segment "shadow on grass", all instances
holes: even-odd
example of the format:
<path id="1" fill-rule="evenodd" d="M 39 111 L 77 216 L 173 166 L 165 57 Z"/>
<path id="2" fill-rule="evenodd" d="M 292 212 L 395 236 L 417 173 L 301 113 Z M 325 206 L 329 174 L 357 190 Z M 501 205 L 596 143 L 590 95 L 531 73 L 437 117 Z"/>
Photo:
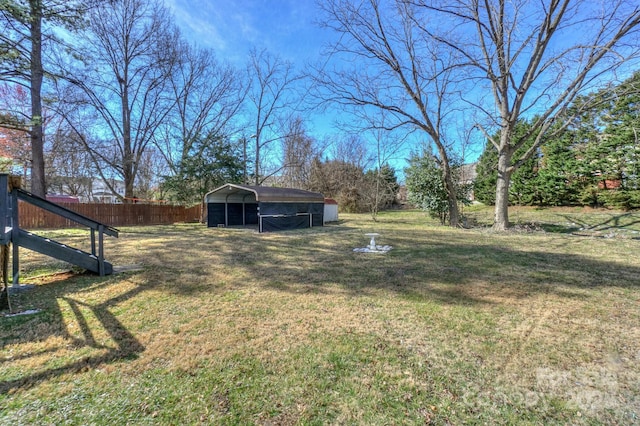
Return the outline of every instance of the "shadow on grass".
<path id="1" fill-rule="evenodd" d="M 557 224 L 549 224 L 543 223 L 539 225 L 545 232 L 563 234 L 572 234 L 580 230 L 581 228 L 577 226 L 569 226 Z"/>
<path id="2" fill-rule="evenodd" d="M 6 393 L 19 388 L 29 388 L 60 375 L 79 372 L 89 368 L 95 368 L 103 364 L 113 362 L 118 360 L 134 358 L 145 349 L 132 333 L 108 310 L 121 302 L 137 295 L 145 288 L 139 286 L 125 293 L 101 303 L 93 305 L 75 299 L 68 295 L 75 293 L 78 286 L 78 281 L 85 281 L 87 277 L 74 277 L 50 285 L 40 286 L 32 291 L 38 291 L 43 290 L 49 294 L 44 298 L 46 305 L 42 307 L 43 311 L 40 315 L 45 315 L 49 326 L 49 334 L 60 336 L 71 341 L 74 348 L 90 347 L 95 349 L 107 351 L 98 355 L 87 356 L 58 367 L 51 368 L 15 379 L 0 382 L 0 393 Z M 116 347 L 111 348 L 97 343 L 83 309 L 87 309 L 100 323 L 104 330 L 108 333 Z M 83 338 L 74 337 L 68 332 L 58 301 L 62 300 L 68 304 L 80 329 Z M 60 349 L 56 347 L 31 354 L 20 355 L 21 360 L 49 353 L 53 354 Z M 49 336 L 38 333 L 33 339 L 44 340 Z M 13 321 L 30 321 L 16 316 Z M 5 362 L 14 362 L 18 359 L 10 359 Z M 105 278 L 95 278 L 100 281 Z M 83 290 L 79 287 L 78 292 Z"/>
<path id="3" fill-rule="evenodd" d="M 143 281 L 151 284 L 141 285 L 100 303 L 89 304 L 74 296 L 86 291 L 88 286 L 78 277 L 37 289 L 39 300 L 45 300 L 44 310 L 53 331 L 74 342 L 77 347 L 91 347 L 101 351 L 98 355 L 90 356 L 26 376 L 0 383 L 0 392 L 4 393 L 22 387 L 29 387 L 58 376 L 97 367 L 102 364 L 135 357 L 145 349 L 141 343 L 111 311 L 117 305 L 152 289 L 174 294 L 179 297 L 219 294 L 251 286 L 258 286 L 288 293 L 305 293 L 328 296 L 338 292 L 352 297 L 375 296 L 394 293 L 410 301 L 466 306 L 496 304 L 506 295 L 510 299 L 525 298 L 542 293 L 551 293 L 560 298 L 586 298 L 599 296 L 582 290 L 603 287 L 640 287 L 640 267 L 633 264 L 596 259 L 584 256 L 571 247 L 571 238 L 554 242 L 556 252 L 534 244 L 551 240 L 527 240 L 527 236 L 521 236 L 524 246 L 502 244 L 508 238 L 488 237 L 479 233 L 433 229 L 382 229 L 378 243 L 393 245 L 393 250 L 386 254 L 353 253 L 353 248 L 365 246 L 365 230 L 345 224 L 320 229 L 276 234 L 260 234 L 196 228 L 170 233 L 169 237 L 158 232 L 139 249 L 133 232 L 132 240 L 118 243 L 135 245 L 135 251 L 121 256 L 124 261 L 144 264 Z M 91 312 L 117 347 L 109 348 L 99 345 L 84 312 Z M 82 338 L 74 337 L 67 331 L 58 301 L 62 300 L 69 306 L 80 329 Z M 90 278 L 92 289 L 107 287 L 118 280 L 117 276 L 107 278 Z M 565 252 L 557 248 L 561 243 L 568 246 Z"/>
<path id="4" fill-rule="evenodd" d="M 474 238 L 462 232 L 425 233 L 424 238 L 416 238 L 415 233 L 395 231 L 381 237 L 384 243 L 395 247 L 387 254 L 353 253 L 352 248 L 364 245 L 360 235 L 343 235 L 328 245 L 310 238 L 305 239 L 305 247 L 296 248 L 296 236 L 274 238 L 263 244 L 258 259 L 251 263 L 237 263 L 233 267 L 242 269 L 244 274 L 261 281 L 264 286 L 287 292 L 329 293 L 335 284 L 354 297 L 369 295 L 378 290 L 390 291 L 415 299 L 420 298 L 453 304 L 493 303 L 486 296 L 499 296 L 506 291 L 512 297 L 528 297 L 537 293 L 555 293 L 560 297 L 572 297 L 575 290 L 611 287 L 640 287 L 640 267 L 631 264 L 591 258 L 577 253 L 546 251 L 544 246 L 516 247 L 501 246 L 498 238 L 488 243 L 468 242 Z M 246 254 L 246 247 L 236 246 L 233 253 L 221 253 L 223 263 L 232 262 Z M 572 250 L 572 241 L 566 240 L 567 250 Z M 554 242 L 559 247 L 561 240 Z"/>
<path id="5" fill-rule="evenodd" d="M 577 229 L 583 228 L 584 229 L 596 229 L 601 231 L 610 230 L 617 230 L 626 229 L 634 225 L 640 224 L 640 219 L 628 220 L 635 218 L 639 214 L 630 212 L 631 213 L 613 214 L 608 219 L 599 221 L 595 223 L 592 223 L 575 216 L 559 215 L 569 222 L 576 224 Z"/>

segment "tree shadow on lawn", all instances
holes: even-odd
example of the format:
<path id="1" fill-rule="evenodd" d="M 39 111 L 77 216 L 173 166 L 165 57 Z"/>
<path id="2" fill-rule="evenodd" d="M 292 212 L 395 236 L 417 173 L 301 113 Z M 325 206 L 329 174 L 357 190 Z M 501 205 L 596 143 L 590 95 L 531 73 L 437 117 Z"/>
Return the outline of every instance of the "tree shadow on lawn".
<path id="1" fill-rule="evenodd" d="M 293 292 L 332 293 L 336 285 L 354 296 L 366 295 L 374 291 L 385 290 L 427 300 L 435 299 L 452 304 L 491 303 L 485 295 L 509 293 L 512 297 L 525 297 L 538 293 L 554 292 L 563 297 L 578 293 L 585 297 L 585 289 L 607 286 L 636 287 L 640 285 L 640 266 L 590 258 L 576 253 L 572 245 L 585 239 L 581 237 L 549 237 L 541 240 L 534 234 L 521 235 L 522 244 L 501 245 L 502 237 L 477 233 L 442 231 L 435 227 L 426 231 L 381 229 L 378 243 L 393 245 L 393 249 L 387 254 L 355 253 L 353 248 L 366 246 L 368 239 L 361 228 L 340 225 L 330 227 L 275 233 L 241 233 L 208 228 L 177 234 L 168 239 L 161 235 L 145 244 L 136 261 L 146 266 L 145 275 L 148 281 L 182 296 L 195 296 L 231 286 L 239 288 L 255 285 Z M 547 250 L 539 244 L 551 243 L 557 251 Z M 425 232 L 424 237 L 416 238 L 416 232 Z M 604 249 L 610 247 L 600 240 Z"/>
<path id="2" fill-rule="evenodd" d="M 362 230 L 347 231 L 340 227 L 335 238 L 326 238 L 331 232 L 299 232 L 274 235 L 256 234 L 215 235 L 199 231 L 195 235 L 176 235 L 175 245 L 162 238 L 150 242 L 133 258 L 126 260 L 143 263 L 149 259 L 141 278 L 145 285 L 137 285 L 105 300 L 92 303 L 83 302 L 79 293 L 108 288 L 127 278 L 128 274 L 99 278 L 78 276 L 52 285 L 39 286 L 42 314 L 47 318 L 34 320 L 34 324 L 47 324 L 49 336 L 33 334 L 28 339 L 42 340 L 54 334 L 72 342 L 75 347 L 95 349 L 98 353 L 38 372 L 0 382 L 0 393 L 33 386 L 54 377 L 137 356 L 146 348 L 111 311 L 116 305 L 153 289 L 190 297 L 252 286 L 299 294 L 306 292 L 327 295 L 342 292 L 353 297 L 376 296 L 389 291 L 409 300 L 455 305 L 482 305 L 499 303 L 503 300 L 523 299 L 543 293 L 556 295 L 560 298 L 593 298 L 599 295 L 584 290 L 606 287 L 640 288 L 640 267 L 590 258 L 574 253 L 557 253 L 535 245 L 513 248 L 500 245 L 500 238 L 485 242 L 469 241 L 474 238 L 483 239 L 481 234 L 468 235 L 464 232 L 441 232 L 435 229 L 418 240 L 410 229 L 384 233 L 381 242 L 395 247 L 387 254 L 354 253 L 353 248 L 367 245 Z M 104 347 L 94 336 L 87 313 L 96 318 L 115 347 Z M 66 303 L 80 329 L 81 337 L 75 337 L 67 328 L 58 300 Z M 231 269 L 229 284 L 218 286 L 213 271 Z M 2 327 L 20 326 L 31 321 L 13 318 Z M 186 273 L 193 273 L 198 280 L 176 283 L 173 279 L 183 279 Z M 46 348 L 39 352 L 25 355 L 21 359 L 42 355 L 50 350 Z M 5 341 L 20 341 L 25 337 L 11 336 Z M 4 359 L 0 362 L 11 363 L 16 361 Z"/>
<path id="3" fill-rule="evenodd" d="M 632 231 L 631 227 L 640 224 L 640 219 L 634 219 L 638 216 L 638 212 L 628 212 L 630 213 L 614 214 L 595 223 L 571 215 L 561 214 L 557 215 L 571 225 L 549 224 L 542 224 L 544 231 L 560 233 L 575 233 L 579 231 L 623 231 Z"/>
<path id="4" fill-rule="evenodd" d="M 25 325 L 33 325 L 37 330 L 25 339 L 43 341 L 50 337 L 61 337 L 64 341 L 68 341 L 74 349 L 89 347 L 96 350 L 100 354 L 85 356 L 53 368 L 48 368 L 18 378 L 0 381 L 0 393 L 6 393 L 19 388 L 29 388 L 58 376 L 81 371 L 118 360 L 134 358 L 146 348 L 136 338 L 109 310 L 117 304 L 134 297 L 149 287 L 139 286 L 100 303 L 90 304 L 77 299 L 73 295 L 86 291 L 87 276 L 76 276 L 51 284 L 40 285 L 21 296 L 28 298 L 31 291 L 43 292 L 38 297 L 41 312 L 32 317 L 13 317 L 3 319 L 5 327 Z M 114 348 L 99 344 L 87 319 L 87 312 L 94 316 L 109 336 Z M 69 330 L 60 307 L 60 300 L 68 305 L 82 337 L 74 337 Z M 33 353 L 20 355 L 19 358 L 2 359 L 0 363 L 11 363 L 48 354 L 55 358 L 55 353 L 64 348 L 56 346 Z M 91 289 L 113 285 L 118 278 L 109 277 L 105 278 L 89 278 L 100 282 Z M 15 336 L 15 340 L 24 341 L 25 336 Z M 46 324 L 46 327 L 38 327 L 38 324 Z"/>
<path id="5" fill-rule="evenodd" d="M 355 237 L 327 246 L 308 238 L 303 254 L 296 254 L 291 242 L 283 238 L 269 241 L 260 255 L 262 261 L 251 265 L 240 265 L 248 274 L 260 278 L 266 286 L 286 291 L 297 292 L 304 291 L 327 292 L 326 284 L 338 285 L 354 296 L 368 295 L 373 290 L 384 290 L 406 295 L 414 299 L 418 297 L 453 304 L 494 303 L 485 296 L 502 296 L 506 293 L 515 298 L 529 297 L 538 293 L 555 293 L 560 297 L 590 297 L 584 290 L 605 287 L 640 287 L 640 267 L 604 260 L 596 260 L 579 254 L 548 251 L 536 246 L 517 248 L 503 247 L 496 243 L 468 243 L 461 237 L 448 238 L 450 233 L 436 239 L 427 238 L 417 242 L 415 236 L 396 232 L 395 236 L 389 236 L 385 242 L 395 247 L 387 254 L 365 253 L 353 253 L 352 248 L 366 245 Z M 292 252 L 290 261 L 282 262 L 281 252 Z"/>
<path id="6" fill-rule="evenodd" d="M 553 224 L 543 223 L 539 225 L 545 232 L 561 234 L 574 234 L 582 229 L 578 226 L 570 226 L 558 224 Z"/>

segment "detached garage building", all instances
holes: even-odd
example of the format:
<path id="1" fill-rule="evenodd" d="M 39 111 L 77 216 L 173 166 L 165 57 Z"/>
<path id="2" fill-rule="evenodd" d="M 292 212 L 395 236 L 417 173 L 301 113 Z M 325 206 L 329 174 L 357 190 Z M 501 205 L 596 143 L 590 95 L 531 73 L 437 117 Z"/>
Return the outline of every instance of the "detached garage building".
<path id="1" fill-rule="evenodd" d="M 298 189 L 226 184 L 206 194 L 204 200 L 207 206 L 207 221 L 208 227 L 228 226 L 246 226 L 257 225 L 260 232 L 297 229 L 323 225 L 324 205 L 324 198 L 322 194 Z"/>

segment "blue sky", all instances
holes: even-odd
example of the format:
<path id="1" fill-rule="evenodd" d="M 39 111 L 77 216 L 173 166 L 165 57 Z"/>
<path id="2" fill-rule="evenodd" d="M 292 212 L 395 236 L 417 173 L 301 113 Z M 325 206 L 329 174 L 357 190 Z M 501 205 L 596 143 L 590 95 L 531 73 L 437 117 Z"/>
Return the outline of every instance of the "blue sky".
<path id="1" fill-rule="evenodd" d="M 247 66 L 250 51 L 255 48 L 259 51 L 265 49 L 271 54 L 293 63 L 296 70 L 302 70 L 306 64 L 318 62 L 322 57 L 322 51 L 334 34 L 327 30 L 320 28 L 315 21 L 319 15 L 315 0 L 230 0 L 222 1 L 194 0 L 163 0 L 174 15 L 176 23 L 188 40 L 203 47 L 212 48 L 219 60 L 226 61 L 239 68 Z M 320 140 L 338 133 L 331 114 L 304 112 L 305 126 L 309 133 Z"/>
<path id="2" fill-rule="evenodd" d="M 296 69 L 300 70 L 308 63 L 321 62 L 327 58 L 322 56 L 323 49 L 337 35 L 330 30 L 321 28 L 316 22 L 319 16 L 316 0 L 163 0 L 174 15 L 176 23 L 188 40 L 201 46 L 214 49 L 219 60 L 228 61 L 237 68 L 246 66 L 250 50 L 254 48 L 260 50 L 265 49 L 269 52 L 293 63 Z M 328 137 L 343 135 L 334 123 L 336 110 L 332 113 L 304 114 L 306 128 L 312 136 L 321 141 Z M 401 178 L 411 145 L 388 159 Z"/>
<path id="3" fill-rule="evenodd" d="M 248 54 L 253 47 L 259 50 L 266 49 L 270 54 L 277 55 L 293 63 L 297 69 L 302 69 L 306 63 L 314 63 L 324 59 L 321 55 L 324 47 L 333 38 L 338 36 L 329 30 L 319 28 L 315 21 L 319 16 L 319 11 L 315 0 L 163 0 L 175 16 L 176 22 L 187 39 L 202 46 L 214 49 L 218 59 L 229 62 L 238 67 L 243 67 L 247 64 Z M 340 133 L 332 124 L 331 114 L 305 114 L 305 126 L 317 140 Z M 473 147 L 472 152 L 466 152 L 467 162 L 480 154 L 485 138 L 479 137 L 480 143 Z M 403 157 L 407 158 L 406 151 L 394 164 L 399 171 L 404 166 Z M 584 34 L 589 38 L 591 29 L 587 27 Z M 581 7 L 577 11 L 588 12 L 589 8 Z M 566 38 L 555 41 L 562 43 L 567 42 Z M 633 7 L 633 2 L 629 2 L 629 7 Z M 531 96 L 537 96 L 535 90 Z"/>
<path id="4" fill-rule="evenodd" d="M 213 48 L 220 59 L 227 60 L 238 66 L 244 66 L 251 48 L 266 49 L 270 52 L 290 61 L 300 67 L 307 61 L 316 59 L 319 55 L 323 45 L 329 34 L 321 29 L 313 22 L 318 13 L 314 0 L 220 0 L 216 1 L 200 0 L 164 0 L 166 4 L 174 14 L 177 24 L 188 39 L 202 46 Z"/>

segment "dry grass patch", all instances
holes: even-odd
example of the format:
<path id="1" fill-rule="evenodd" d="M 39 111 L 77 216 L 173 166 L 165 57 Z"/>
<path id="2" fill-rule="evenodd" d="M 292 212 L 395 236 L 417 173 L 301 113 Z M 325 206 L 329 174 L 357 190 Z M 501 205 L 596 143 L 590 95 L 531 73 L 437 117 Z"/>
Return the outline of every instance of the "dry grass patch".
<path id="1" fill-rule="evenodd" d="M 243 423 L 265 424 L 530 423 L 635 423 L 640 415 L 640 327 L 640 261 L 637 256 L 639 242 L 626 230 L 623 237 L 605 238 L 549 232 L 495 234 L 483 229 L 453 230 L 433 225 L 419 212 L 384 213 L 376 223 L 365 216 L 346 215 L 342 223 L 319 229 L 267 234 L 187 225 L 124 229 L 119 240 L 107 240 L 107 258 L 115 264 L 141 264 L 144 270 L 101 278 L 76 274 L 61 280 L 39 281 L 36 289 L 13 298 L 16 308 L 40 308 L 42 313 L 26 317 L 1 318 L 0 422 L 102 424 L 115 417 L 124 423 Z M 395 246 L 386 256 L 355 253 L 351 249 L 367 245 L 366 232 L 380 232 L 380 243 Z M 24 266 L 27 274 L 40 275 L 41 258 L 29 255 Z M 49 274 L 65 266 L 51 263 Z"/>

